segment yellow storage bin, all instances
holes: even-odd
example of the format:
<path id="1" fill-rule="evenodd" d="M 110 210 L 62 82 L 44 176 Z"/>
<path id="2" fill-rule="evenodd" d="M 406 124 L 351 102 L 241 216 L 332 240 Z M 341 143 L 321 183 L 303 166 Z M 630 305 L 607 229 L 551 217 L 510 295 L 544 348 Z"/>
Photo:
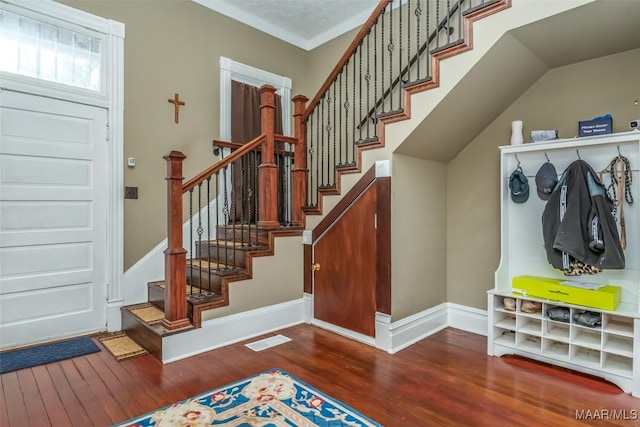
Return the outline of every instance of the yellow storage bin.
<path id="1" fill-rule="evenodd" d="M 617 286 L 609 285 L 604 286 L 598 289 L 586 289 L 566 284 L 566 282 L 575 282 L 570 279 L 556 279 L 525 275 L 512 277 L 512 292 L 518 294 L 525 296 L 578 305 L 612 311 L 616 309 L 621 300 L 621 288 Z"/>

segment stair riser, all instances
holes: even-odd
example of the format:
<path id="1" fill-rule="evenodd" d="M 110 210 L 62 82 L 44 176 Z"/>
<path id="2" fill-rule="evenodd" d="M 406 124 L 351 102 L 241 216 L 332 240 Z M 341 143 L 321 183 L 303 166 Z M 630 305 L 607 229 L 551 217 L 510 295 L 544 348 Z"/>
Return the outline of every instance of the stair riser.
<path id="1" fill-rule="evenodd" d="M 210 291 L 221 295 L 221 277 L 213 272 L 209 273 L 209 271 L 196 268 L 191 269 L 188 265 L 187 268 L 187 284 L 203 290 L 201 291 Z M 194 292 L 199 291 L 194 288 Z"/>
<path id="2" fill-rule="evenodd" d="M 122 310 L 122 330 L 126 332 L 129 337 L 148 351 L 155 357 L 160 360 L 162 360 L 162 336 L 159 335 L 146 325 L 138 320 L 136 316 L 126 310 Z"/>
<path id="3" fill-rule="evenodd" d="M 148 302 L 152 304 L 162 310 L 164 310 L 164 289 L 157 286 L 148 286 Z"/>
<path id="4" fill-rule="evenodd" d="M 224 240 L 238 243 L 266 245 L 269 241 L 268 231 L 264 230 L 257 230 L 254 228 L 248 229 L 245 227 L 219 226 L 217 231 L 216 238 L 218 240 Z"/>
<path id="5" fill-rule="evenodd" d="M 242 269 L 246 268 L 246 254 L 247 250 L 222 246 L 217 246 L 214 242 L 210 243 L 203 242 L 202 244 L 198 243 L 195 248 L 196 258 L 211 261 L 209 262 L 218 263 L 226 265 L 234 265 Z"/>

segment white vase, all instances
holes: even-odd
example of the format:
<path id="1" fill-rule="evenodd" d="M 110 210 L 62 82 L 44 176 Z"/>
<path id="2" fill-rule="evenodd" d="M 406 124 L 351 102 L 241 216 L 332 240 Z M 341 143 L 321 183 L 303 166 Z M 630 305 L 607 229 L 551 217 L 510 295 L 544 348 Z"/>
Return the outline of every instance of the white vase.
<path id="1" fill-rule="evenodd" d="M 520 120 L 515 120 L 517 121 L 512 121 L 511 126 L 512 130 L 510 143 L 513 145 L 523 144 L 524 139 L 523 138 L 523 122 Z"/>

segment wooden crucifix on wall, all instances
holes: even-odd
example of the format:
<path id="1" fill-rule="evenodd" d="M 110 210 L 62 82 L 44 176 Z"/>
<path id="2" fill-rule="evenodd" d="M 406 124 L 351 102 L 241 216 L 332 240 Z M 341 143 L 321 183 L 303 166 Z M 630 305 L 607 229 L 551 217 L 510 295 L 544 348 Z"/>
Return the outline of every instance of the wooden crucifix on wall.
<path id="1" fill-rule="evenodd" d="M 179 123 L 179 107 L 182 106 L 186 105 L 185 102 L 179 100 L 179 94 L 175 93 L 174 99 L 168 99 L 168 103 L 173 103 L 175 107 L 175 123 Z"/>

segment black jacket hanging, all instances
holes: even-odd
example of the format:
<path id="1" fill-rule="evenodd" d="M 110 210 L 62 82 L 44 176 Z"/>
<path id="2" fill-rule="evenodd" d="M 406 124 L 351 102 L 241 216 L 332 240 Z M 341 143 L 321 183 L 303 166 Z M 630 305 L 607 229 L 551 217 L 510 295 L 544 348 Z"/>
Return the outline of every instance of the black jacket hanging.
<path id="1" fill-rule="evenodd" d="M 585 264 L 604 269 L 624 269 L 625 259 L 612 210 L 613 205 L 597 175 L 590 165 L 582 160 L 576 160 L 566 168 L 546 204 L 542 217 L 543 238 L 548 261 L 555 268 L 565 270 L 569 268 L 570 257 Z"/>

